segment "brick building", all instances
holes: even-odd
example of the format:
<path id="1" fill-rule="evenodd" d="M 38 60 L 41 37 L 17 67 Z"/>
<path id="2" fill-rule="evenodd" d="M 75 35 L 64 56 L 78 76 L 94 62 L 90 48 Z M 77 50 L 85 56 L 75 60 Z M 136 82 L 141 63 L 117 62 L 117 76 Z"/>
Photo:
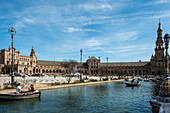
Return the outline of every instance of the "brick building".
<path id="1" fill-rule="evenodd" d="M 81 63 L 77 63 L 77 71 L 84 74 L 89 75 L 113 75 L 115 74 L 117 70 L 124 72 L 125 75 L 163 75 L 164 73 L 164 65 L 165 60 L 164 51 L 164 42 L 162 38 L 162 31 L 161 24 L 159 21 L 159 24 L 157 32 L 157 37 L 155 51 L 155 55 L 152 55 L 150 61 L 144 62 L 138 61 L 140 62 L 121 62 L 115 63 L 117 62 L 102 63 L 99 58 L 101 57 L 97 58 L 93 56 L 88 58 L 86 62 Z M 51 61 L 37 60 L 36 54 L 34 48 L 32 47 L 31 51 L 30 56 L 26 56 L 20 55 L 20 51 L 16 51 L 15 47 L 14 50 L 14 71 L 18 73 L 25 73 L 30 75 L 36 73 L 38 73 L 59 74 L 59 75 L 67 72 L 69 71 L 65 68 L 61 66 L 63 62 L 57 61 Z M 12 61 L 12 49 L 10 46 L 9 49 L 1 49 L 0 56 L 0 72 L 6 73 L 7 74 L 11 73 Z"/>

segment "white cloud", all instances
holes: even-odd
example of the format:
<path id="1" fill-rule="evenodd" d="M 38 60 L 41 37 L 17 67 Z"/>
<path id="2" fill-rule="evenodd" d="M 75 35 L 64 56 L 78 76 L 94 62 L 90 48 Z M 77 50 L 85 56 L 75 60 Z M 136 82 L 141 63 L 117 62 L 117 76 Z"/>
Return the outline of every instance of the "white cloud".
<path id="1" fill-rule="evenodd" d="M 123 32 L 115 34 L 114 38 L 118 39 L 118 41 L 129 41 L 136 40 L 138 38 L 137 34 L 138 36 L 138 32 L 136 31 L 132 31 L 130 32 Z"/>
<path id="2" fill-rule="evenodd" d="M 93 39 L 90 40 L 87 40 L 85 43 L 85 45 L 92 47 L 97 46 L 103 45 L 102 44 L 99 40 Z"/>
<path id="3" fill-rule="evenodd" d="M 27 23 L 33 23 L 35 21 L 32 19 L 28 18 L 24 18 L 23 21 L 25 21 Z"/>
<path id="4" fill-rule="evenodd" d="M 90 3 L 85 3 L 87 4 L 82 4 L 78 5 L 78 8 L 83 9 L 87 11 L 96 10 L 112 10 L 112 6 L 108 4 L 96 3 L 98 4 Z"/>
<path id="5" fill-rule="evenodd" d="M 157 1 L 152 1 L 145 4 L 143 5 L 145 6 L 152 5 L 156 4 L 154 5 L 159 4 L 169 3 L 170 1 L 170 0 L 155 0 Z"/>
<path id="6" fill-rule="evenodd" d="M 67 28 L 64 32 L 69 32 L 69 33 L 81 31 L 92 32 L 100 32 L 102 31 L 98 31 L 94 29 L 79 29 L 71 27 Z"/>

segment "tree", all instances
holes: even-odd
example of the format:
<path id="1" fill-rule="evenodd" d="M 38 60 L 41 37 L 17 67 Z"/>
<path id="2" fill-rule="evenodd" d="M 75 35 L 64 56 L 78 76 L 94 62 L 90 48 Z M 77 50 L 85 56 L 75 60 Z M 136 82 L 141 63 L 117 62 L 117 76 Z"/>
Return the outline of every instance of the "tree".
<path id="1" fill-rule="evenodd" d="M 120 80 L 120 77 L 124 75 L 126 73 L 121 69 L 115 69 L 114 74 L 115 72 L 115 76 L 116 74 L 119 78 Z"/>
<path id="2" fill-rule="evenodd" d="M 71 80 L 74 75 L 77 71 L 77 62 L 74 60 L 68 60 L 70 61 L 65 60 L 62 64 L 62 67 L 64 67 L 66 71 L 65 72 L 65 73 L 67 76 L 66 75 L 68 83 L 70 83 Z"/>
<path id="3" fill-rule="evenodd" d="M 100 80 L 101 82 L 103 75 L 104 77 L 104 69 L 101 67 L 100 67 L 98 72 L 99 78 L 100 76 Z"/>

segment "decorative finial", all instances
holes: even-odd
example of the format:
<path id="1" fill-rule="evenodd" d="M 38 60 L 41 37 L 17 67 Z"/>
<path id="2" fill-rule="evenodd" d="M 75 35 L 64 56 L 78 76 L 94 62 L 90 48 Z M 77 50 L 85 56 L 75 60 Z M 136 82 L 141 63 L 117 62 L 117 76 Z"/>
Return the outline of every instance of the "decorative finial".
<path id="1" fill-rule="evenodd" d="M 83 52 L 82 48 L 81 47 L 80 52 Z"/>
<path id="2" fill-rule="evenodd" d="M 162 31 L 161 26 L 160 17 L 159 19 L 159 24 L 158 31 Z"/>
<path id="3" fill-rule="evenodd" d="M 161 27 L 160 17 L 159 20 L 159 27 Z"/>

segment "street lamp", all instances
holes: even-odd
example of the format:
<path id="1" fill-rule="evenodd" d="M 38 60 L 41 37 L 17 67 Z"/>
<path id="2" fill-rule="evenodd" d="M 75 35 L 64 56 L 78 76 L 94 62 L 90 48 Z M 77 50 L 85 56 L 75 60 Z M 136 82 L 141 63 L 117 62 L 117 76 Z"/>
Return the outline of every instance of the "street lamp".
<path id="1" fill-rule="evenodd" d="M 82 65 L 82 54 L 83 50 L 81 48 L 80 52 L 80 56 L 81 54 L 80 61 Z"/>
<path id="2" fill-rule="evenodd" d="M 8 30 L 11 35 L 11 39 L 12 39 L 11 43 L 12 49 L 12 70 L 11 83 L 13 87 L 14 79 L 14 66 L 13 53 L 13 35 L 17 34 L 16 33 L 16 30 L 12 27 L 11 26 Z"/>
<path id="3" fill-rule="evenodd" d="M 169 42 L 170 37 L 169 34 L 165 34 L 164 37 L 165 49 L 166 49 L 165 56 L 165 77 L 168 76 L 169 76 L 169 59 L 168 50 L 169 46 L 168 48 Z"/>
<path id="4" fill-rule="evenodd" d="M 107 62 L 107 81 L 108 79 L 108 57 L 106 58 Z"/>
<path id="5" fill-rule="evenodd" d="M 81 61 L 80 67 L 81 72 L 82 70 L 82 54 L 83 50 L 81 48 L 80 53 L 80 63 Z M 80 72 L 80 81 L 82 81 L 82 76 Z"/>

